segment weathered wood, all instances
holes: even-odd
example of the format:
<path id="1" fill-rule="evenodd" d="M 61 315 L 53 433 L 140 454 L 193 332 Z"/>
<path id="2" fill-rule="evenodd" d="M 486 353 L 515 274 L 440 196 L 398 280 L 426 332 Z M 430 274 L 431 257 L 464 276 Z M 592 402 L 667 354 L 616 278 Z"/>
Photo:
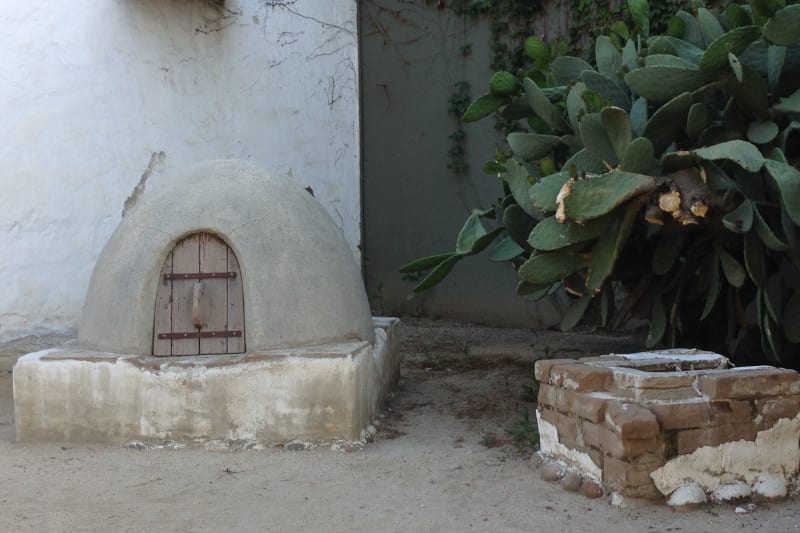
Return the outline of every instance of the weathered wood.
<path id="1" fill-rule="evenodd" d="M 236 277 L 227 280 L 227 321 L 229 330 L 239 330 L 245 333 L 244 325 L 243 282 L 240 267 L 236 257 L 232 250 L 228 247 L 227 260 L 227 270 L 231 272 L 236 272 Z M 231 337 L 227 339 L 227 344 L 228 353 L 240 353 L 245 351 L 246 347 L 245 334 L 240 337 Z"/>
<path id="2" fill-rule="evenodd" d="M 187 332 L 196 331 L 192 318 L 192 301 L 194 280 L 172 280 L 172 287 L 173 298 L 171 332 Z M 199 235 L 193 235 L 177 243 L 173 252 L 173 273 L 197 272 L 199 268 Z M 197 355 L 199 351 L 199 339 L 181 339 L 172 341 L 172 355 Z"/>
<path id="3" fill-rule="evenodd" d="M 170 252 L 164 262 L 160 275 L 156 298 L 153 339 L 153 355 L 160 356 L 167 356 L 172 355 L 172 343 L 170 340 L 158 339 L 158 333 L 164 333 L 171 332 L 172 283 L 164 279 L 164 274 L 168 274 L 172 272 L 172 252 Z"/>
<path id="4" fill-rule="evenodd" d="M 206 279 L 202 281 L 204 287 L 201 304 L 202 330 L 220 331 L 228 330 L 227 317 L 227 283 L 228 279 Z M 226 271 L 227 267 L 228 246 L 219 238 L 210 234 L 199 234 L 199 272 L 217 272 Z M 200 338 L 199 354 L 219 354 L 228 352 L 228 338 Z"/>

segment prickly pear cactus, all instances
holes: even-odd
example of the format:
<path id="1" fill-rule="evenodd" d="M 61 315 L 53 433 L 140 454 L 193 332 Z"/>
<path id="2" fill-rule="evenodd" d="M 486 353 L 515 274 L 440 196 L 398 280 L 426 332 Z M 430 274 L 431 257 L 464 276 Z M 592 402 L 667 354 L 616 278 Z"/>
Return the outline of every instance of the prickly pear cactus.
<path id="1" fill-rule="evenodd" d="M 517 293 L 533 300 L 563 289 L 576 299 L 562 321 L 562 329 L 572 328 L 587 314 L 605 326 L 619 326 L 632 317 L 649 318 L 647 345 L 689 343 L 725 352 L 741 360 L 745 352 L 790 366 L 800 366 L 800 36 L 800 3 L 773 1 L 729 4 L 723 11 L 699 7 L 696 12 L 679 11 L 670 21 L 666 35 L 650 35 L 647 1 L 628 0 L 633 29 L 615 24 L 616 33 L 596 39 L 594 64 L 573 56 L 552 57 L 552 49 L 533 36 L 525 47 L 539 69 L 494 74 L 487 92 L 468 108 L 463 118 L 467 122 L 495 114 L 519 122 L 520 129 L 507 137 L 508 148 L 483 168 L 499 178 L 506 195 L 494 208 L 473 212 L 459 235 L 455 252 L 420 259 L 403 267 L 402 272 L 430 272 L 413 290 L 424 290 L 441 281 L 459 260 L 489 247 L 489 259 L 512 262 L 520 278 Z M 494 221 L 492 230 L 486 229 L 482 220 Z"/>

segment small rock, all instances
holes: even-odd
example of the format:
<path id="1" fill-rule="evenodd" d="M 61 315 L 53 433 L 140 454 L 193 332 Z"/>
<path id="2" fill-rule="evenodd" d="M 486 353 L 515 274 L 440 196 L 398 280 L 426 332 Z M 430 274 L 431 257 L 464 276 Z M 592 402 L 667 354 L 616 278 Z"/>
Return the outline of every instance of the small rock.
<path id="1" fill-rule="evenodd" d="M 225 441 L 219 440 L 212 440 L 207 442 L 204 446 L 206 450 L 211 451 L 231 451 L 228 445 Z"/>
<path id="2" fill-rule="evenodd" d="M 566 474 L 561 481 L 561 485 L 564 490 L 571 492 L 577 492 L 581 487 L 583 483 L 583 478 L 580 473 L 574 470 L 570 470 Z"/>
<path id="3" fill-rule="evenodd" d="M 688 483 L 677 488 L 670 496 L 667 503 L 675 509 L 682 510 L 690 510 L 706 503 L 706 494 L 700 485 L 696 483 Z"/>
<path id="4" fill-rule="evenodd" d="M 593 479 L 587 478 L 584 482 L 582 486 L 581 490 L 585 497 L 592 499 L 596 499 L 602 497 L 604 494 L 604 489 L 602 484 Z"/>
<path id="5" fill-rule="evenodd" d="M 743 500 L 749 498 L 752 492 L 749 485 L 741 481 L 739 482 L 725 483 L 720 485 L 712 492 L 711 499 L 716 502 L 724 502 L 731 503 Z"/>
<path id="6" fill-rule="evenodd" d="M 146 444 L 141 441 L 136 440 L 128 442 L 124 446 L 125 448 L 134 449 L 139 449 L 139 450 L 147 448 Z M 63 446 L 62 449 L 66 449 Z"/>
<path id="7" fill-rule="evenodd" d="M 336 441 L 331 444 L 331 450 L 333 451 L 350 453 L 355 452 L 362 451 L 364 448 L 364 443 L 359 441 L 350 442 L 348 441 Z"/>
<path id="8" fill-rule="evenodd" d="M 287 443 L 283 446 L 284 449 L 290 451 L 305 451 L 311 448 L 312 446 L 310 443 L 298 440 L 294 440 Z"/>
<path id="9" fill-rule="evenodd" d="M 376 429 L 375 425 L 372 424 L 370 425 L 369 425 L 365 428 L 368 433 L 373 436 L 377 433 L 377 427 Z"/>
<path id="10" fill-rule="evenodd" d="M 370 432 L 366 429 L 362 429 L 360 433 L 360 441 L 365 442 L 372 442 L 373 438 L 373 434 L 369 433 Z"/>
<path id="11" fill-rule="evenodd" d="M 784 477 L 775 475 L 761 475 L 758 479 L 754 487 L 754 492 L 758 497 L 766 499 L 777 499 L 786 498 L 788 491 L 788 487 L 786 479 Z"/>
<path id="12" fill-rule="evenodd" d="M 532 456 L 530 460 L 532 467 L 541 467 L 549 460 L 547 456 L 541 451 L 536 451 Z"/>
<path id="13" fill-rule="evenodd" d="M 541 477 L 542 480 L 550 482 L 558 481 L 564 477 L 566 470 L 563 465 L 555 461 L 545 462 L 542 466 Z"/>
<path id="14" fill-rule="evenodd" d="M 620 508 L 624 506 L 624 499 L 622 495 L 616 492 L 615 492 L 611 494 L 610 503 L 612 506 L 616 507 L 620 507 Z"/>
<path id="15" fill-rule="evenodd" d="M 382 424 L 381 423 L 380 419 L 377 418 L 373 420 L 372 423 L 373 426 L 378 427 Z"/>

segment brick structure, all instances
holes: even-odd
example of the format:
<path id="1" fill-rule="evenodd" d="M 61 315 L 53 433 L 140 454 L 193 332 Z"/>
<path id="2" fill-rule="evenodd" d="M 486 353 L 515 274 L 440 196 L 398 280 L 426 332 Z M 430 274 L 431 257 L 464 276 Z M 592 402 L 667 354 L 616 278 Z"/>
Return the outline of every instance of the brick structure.
<path id="1" fill-rule="evenodd" d="M 606 490 L 629 496 L 662 499 L 665 488 L 658 488 L 651 474 L 676 457 L 692 453 L 699 448 L 742 440 L 754 441 L 758 433 L 769 429 L 780 419 L 800 419 L 800 375 L 794 371 L 769 367 L 729 368 L 729 360 L 717 354 L 690 350 L 669 350 L 637 354 L 605 356 L 578 360 L 562 359 L 536 361 L 535 375 L 540 384 L 538 412 L 543 454 L 562 460 L 601 482 Z"/>

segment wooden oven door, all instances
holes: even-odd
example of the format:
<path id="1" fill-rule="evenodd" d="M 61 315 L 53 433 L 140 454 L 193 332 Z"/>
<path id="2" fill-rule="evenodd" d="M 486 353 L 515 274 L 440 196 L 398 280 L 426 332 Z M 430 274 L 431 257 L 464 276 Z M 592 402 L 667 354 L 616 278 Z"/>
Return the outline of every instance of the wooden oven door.
<path id="1" fill-rule="evenodd" d="M 178 242 L 167 257 L 162 267 L 156 299 L 154 324 L 153 355 L 164 356 L 240 353 L 245 351 L 243 295 L 243 289 L 239 264 L 233 252 L 227 244 L 217 236 L 206 233 L 197 233 L 189 236 Z"/>

